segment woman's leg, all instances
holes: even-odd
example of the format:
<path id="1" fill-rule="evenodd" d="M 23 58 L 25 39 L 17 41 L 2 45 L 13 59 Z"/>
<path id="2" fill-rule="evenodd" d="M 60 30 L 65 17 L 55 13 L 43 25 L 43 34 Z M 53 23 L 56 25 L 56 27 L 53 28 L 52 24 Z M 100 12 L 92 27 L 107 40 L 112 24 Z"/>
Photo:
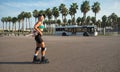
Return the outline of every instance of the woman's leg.
<path id="1" fill-rule="evenodd" d="M 36 46 L 35 55 L 38 55 L 40 50 L 41 44 L 36 42 Z"/>
<path id="2" fill-rule="evenodd" d="M 45 43 L 43 41 L 41 44 L 41 54 L 44 58 L 46 51 Z"/>
<path id="3" fill-rule="evenodd" d="M 38 34 L 35 38 L 36 42 L 36 47 L 34 56 L 33 61 L 39 61 L 41 59 L 38 59 L 38 55 L 40 50 L 41 45 L 40 40 L 40 36 Z"/>

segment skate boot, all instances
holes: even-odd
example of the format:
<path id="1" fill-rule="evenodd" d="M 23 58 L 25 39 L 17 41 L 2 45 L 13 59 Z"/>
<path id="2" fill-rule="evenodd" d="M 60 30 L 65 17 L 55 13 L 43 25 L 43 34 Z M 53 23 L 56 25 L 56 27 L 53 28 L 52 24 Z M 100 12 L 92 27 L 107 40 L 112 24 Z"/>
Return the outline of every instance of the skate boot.
<path id="1" fill-rule="evenodd" d="M 47 59 L 43 56 L 41 58 L 40 64 L 45 64 L 49 63 L 49 60 Z"/>
<path id="2" fill-rule="evenodd" d="M 38 56 L 34 56 L 33 61 L 33 63 L 40 63 L 40 59 L 38 58 L 36 57 Z"/>

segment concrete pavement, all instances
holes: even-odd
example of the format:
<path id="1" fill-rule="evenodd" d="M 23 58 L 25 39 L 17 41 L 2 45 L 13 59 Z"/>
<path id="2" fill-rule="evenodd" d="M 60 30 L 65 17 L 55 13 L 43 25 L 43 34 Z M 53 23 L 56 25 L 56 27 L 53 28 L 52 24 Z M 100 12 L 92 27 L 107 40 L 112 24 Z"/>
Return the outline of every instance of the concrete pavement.
<path id="1" fill-rule="evenodd" d="M 70 36 L 66 37 L 56 36 L 45 36 L 43 37 L 46 44 L 47 49 L 47 53 L 46 55 L 50 62 L 49 64 L 31 64 L 35 48 L 35 42 L 33 37 L 22 37 L 24 36 L 16 37 L 9 37 L 5 36 L 7 37 L 0 37 L 0 72 L 120 72 L 120 36 L 107 36 L 89 37 Z"/>

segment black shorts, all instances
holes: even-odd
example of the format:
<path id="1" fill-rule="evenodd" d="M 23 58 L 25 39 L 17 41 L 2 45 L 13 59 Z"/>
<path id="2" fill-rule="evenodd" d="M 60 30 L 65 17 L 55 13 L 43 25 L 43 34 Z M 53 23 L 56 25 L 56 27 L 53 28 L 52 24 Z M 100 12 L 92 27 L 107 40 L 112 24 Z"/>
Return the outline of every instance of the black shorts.
<path id="1" fill-rule="evenodd" d="M 42 43 L 43 41 L 43 40 L 40 34 L 39 34 L 35 36 L 35 39 L 37 43 Z"/>

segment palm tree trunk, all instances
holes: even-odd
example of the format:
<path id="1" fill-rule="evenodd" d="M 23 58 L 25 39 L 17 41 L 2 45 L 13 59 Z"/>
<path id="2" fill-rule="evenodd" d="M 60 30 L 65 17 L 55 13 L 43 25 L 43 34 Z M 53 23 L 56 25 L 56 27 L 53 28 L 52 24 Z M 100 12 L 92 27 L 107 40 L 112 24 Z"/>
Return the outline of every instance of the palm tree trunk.
<path id="1" fill-rule="evenodd" d="M 15 37 L 16 35 L 16 22 L 15 24 Z"/>
<path id="2" fill-rule="evenodd" d="M 28 19 L 29 21 L 29 27 L 31 33 L 30 22 L 30 18 Z"/>
<path id="3" fill-rule="evenodd" d="M 66 19 L 66 16 L 63 18 Z M 66 23 L 65 24 L 66 26 Z"/>
<path id="4" fill-rule="evenodd" d="M 4 21 L 3 23 L 3 34 L 4 32 Z"/>
<path id="5" fill-rule="evenodd" d="M 95 21 L 96 19 L 96 12 L 95 14 Z"/>
<path id="6" fill-rule="evenodd" d="M 8 36 L 10 33 L 10 21 L 9 24 L 9 33 Z"/>
<path id="7" fill-rule="evenodd" d="M 14 22 L 12 25 L 12 32 L 15 32 L 13 30 L 14 26 Z"/>
<path id="8" fill-rule="evenodd" d="M 86 13 L 84 13 L 85 21 L 84 19 L 83 25 L 85 25 L 86 19 Z"/>
<path id="9" fill-rule="evenodd" d="M 22 33 L 24 33 L 24 19 L 22 19 Z"/>
<path id="10" fill-rule="evenodd" d="M 15 24 L 15 33 L 16 31 L 16 22 Z"/>
<path id="11" fill-rule="evenodd" d="M 83 15 L 86 19 L 86 13 L 83 13 Z"/>
<path id="12" fill-rule="evenodd" d="M 74 13 L 74 17 L 75 19 L 75 15 Z"/>
<path id="13" fill-rule="evenodd" d="M 63 14 L 62 16 L 62 22 L 63 20 Z"/>
<path id="14" fill-rule="evenodd" d="M 49 33 L 51 33 L 51 25 L 50 27 L 51 23 L 50 18 L 49 20 L 49 27 L 50 25 L 49 29 Z"/>
<path id="15" fill-rule="evenodd" d="M 20 21 L 19 23 L 18 34 L 19 36 L 20 34 Z"/>
<path id="16" fill-rule="evenodd" d="M 96 24 L 96 12 L 95 14 L 95 26 Z"/>
<path id="17" fill-rule="evenodd" d="M 73 17 L 72 16 L 71 14 L 71 21 Z"/>
<path id="18" fill-rule="evenodd" d="M 26 19 L 26 32 L 27 30 L 27 17 Z"/>
<path id="19" fill-rule="evenodd" d="M 75 20 L 76 22 L 75 17 L 75 13 L 74 16 L 74 22 L 76 26 L 76 23 Z"/>
<path id="20" fill-rule="evenodd" d="M 55 17 L 55 24 L 57 24 L 57 17 Z"/>
<path id="21" fill-rule="evenodd" d="M 73 18 L 73 17 L 71 14 L 71 22 Z M 73 25 L 73 22 L 72 23 Z"/>
<path id="22" fill-rule="evenodd" d="M 6 23 L 6 31 L 7 29 L 7 21 Z"/>

